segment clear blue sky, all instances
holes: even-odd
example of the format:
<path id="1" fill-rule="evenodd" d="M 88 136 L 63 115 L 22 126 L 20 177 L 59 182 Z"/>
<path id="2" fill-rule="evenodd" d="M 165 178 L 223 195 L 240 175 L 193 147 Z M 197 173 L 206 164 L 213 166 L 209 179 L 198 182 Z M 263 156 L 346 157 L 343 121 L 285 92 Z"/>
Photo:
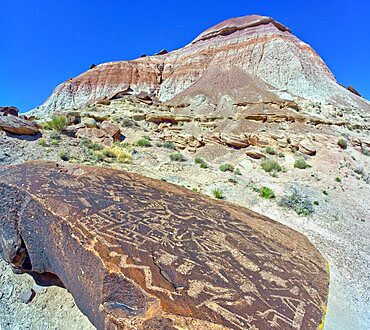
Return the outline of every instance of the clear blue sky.
<path id="1" fill-rule="evenodd" d="M 279 1 L 271 0 L 219 1 L 215 0 L 179 1 L 173 0 L 169 1 L 83 0 L 1 0 L 0 5 L 0 105 L 14 105 L 25 111 L 32 109 L 43 102 L 58 84 L 87 70 L 92 63 L 98 64 L 103 62 L 136 58 L 142 54 L 152 54 L 163 48 L 171 50 L 181 47 L 188 43 L 204 30 L 227 18 L 255 13 L 271 16 L 291 28 L 294 34 L 312 46 L 321 55 L 335 75 L 338 81 L 346 85 L 352 85 L 367 98 L 370 99 L 370 0 L 347 1 L 341 0 L 301 0 Z"/>

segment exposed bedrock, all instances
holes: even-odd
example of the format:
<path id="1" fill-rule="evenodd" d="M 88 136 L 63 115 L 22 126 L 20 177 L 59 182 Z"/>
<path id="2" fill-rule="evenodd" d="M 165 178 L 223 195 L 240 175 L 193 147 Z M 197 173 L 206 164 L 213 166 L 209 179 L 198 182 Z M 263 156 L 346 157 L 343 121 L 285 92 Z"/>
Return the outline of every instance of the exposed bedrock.
<path id="1" fill-rule="evenodd" d="M 15 270 L 37 274 L 55 274 L 74 297 L 77 305 L 98 329 L 270 329 L 316 329 L 323 317 L 328 293 L 328 277 L 325 260 L 304 236 L 272 220 L 241 207 L 217 201 L 170 184 L 123 171 L 74 165 L 62 166 L 52 162 L 29 162 L 25 164 L 0 168 L 0 254 Z"/>
<path id="2" fill-rule="evenodd" d="M 255 101 L 281 97 L 295 98 L 299 97 L 313 101 L 326 102 L 348 106 L 353 106 L 370 109 L 369 103 L 337 83 L 334 76 L 321 58 L 311 47 L 294 36 L 289 29 L 269 17 L 256 15 L 251 15 L 227 20 L 203 32 L 192 42 L 183 48 L 159 55 L 143 57 L 135 60 L 104 63 L 94 67 L 78 76 L 63 83 L 57 87 L 43 105 L 32 113 L 40 115 L 63 109 L 77 108 L 103 98 L 110 98 L 122 93 L 138 94 L 143 91 L 157 97 L 160 101 L 174 103 L 183 102 L 195 93 L 203 93 L 217 103 L 222 95 L 230 95 L 236 104 L 250 97 Z"/>

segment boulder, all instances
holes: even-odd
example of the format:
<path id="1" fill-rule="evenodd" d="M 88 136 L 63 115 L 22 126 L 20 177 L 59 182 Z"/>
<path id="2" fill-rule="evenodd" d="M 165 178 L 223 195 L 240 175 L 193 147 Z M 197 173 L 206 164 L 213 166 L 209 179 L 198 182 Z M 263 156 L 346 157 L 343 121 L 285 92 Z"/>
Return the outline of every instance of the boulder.
<path id="1" fill-rule="evenodd" d="M 90 128 L 96 128 L 98 125 L 95 119 L 90 117 L 84 117 L 82 120 L 82 124 L 87 127 Z"/>
<path id="2" fill-rule="evenodd" d="M 106 132 L 108 136 L 113 138 L 114 141 L 120 141 L 121 136 L 121 132 L 119 127 L 115 124 L 111 122 L 106 121 L 100 124 L 100 128 Z"/>
<path id="3" fill-rule="evenodd" d="M 221 202 L 177 186 L 128 172 L 77 165 L 60 165 L 54 162 L 38 161 L 0 168 L 0 254 L 15 269 L 40 276 L 46 272 L 55 274 L 74 298 L 77 306 L 85 313 L 97 329 L 161 330 L 168 329 L 270 329 L 273 323 L 275 329 L 316 329 L 322 320 L 327 300 L 329 282 L 325 260 L 308 239 L 301 234 L 268 218 L 241 207 Z"/>
<path id="4" fill-rule="evenodd" d="M 299 147 L 299 151 L 305 154 L 312 156 L 316 155 L 317 150 L 312 142 L 309 138 L 306 138 L 301 141 L 300 140 Z"/>
<path id="5" fill-rule="evenodd" d="M 245 152 L 247 156 L 248 156 L 254 159 L 258 159 L 265 158 L 266 156 L 265 154 L 258 149 L 254 148 L 247 148 Z"/>
<path id="6" fill-rule="evenodd" d="M 4 106 L 0 107 L 0 114 L 4 115 L 5 116 L 9 115 L 18 116 L 19 110 L 17 107 L 13 106 Z"/>
<path id="7" fill-rule="evenodd" d="M 16 116 L 10 115 L 6 115 L 8 116 L 0 116 L 0 129 L 1 129 L 8 132 L 20 135 L 33 135 L 38 134 L 39 130 L 37 126 L 34 122 L 26 120 L 22 118 Z"/>

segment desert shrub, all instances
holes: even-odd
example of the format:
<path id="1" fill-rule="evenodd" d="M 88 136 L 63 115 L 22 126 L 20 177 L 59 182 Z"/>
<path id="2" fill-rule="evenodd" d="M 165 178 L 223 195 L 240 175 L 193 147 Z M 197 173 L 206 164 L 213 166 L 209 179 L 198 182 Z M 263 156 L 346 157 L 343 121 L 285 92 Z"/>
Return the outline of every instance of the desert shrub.
<path id="1" fill-rule="evenodd" d="M 70 157 L 69 158 L 69 153 L 65 150 L 61 150 L 59 153 L 59 157 L 64 161 L 68 161 Z"/>
<path id="2" fill-rule="evenodd" d="M 143 139 L 138 139 L 140 140 L 136 141 L 136 146 L 143 147 L 151 147 L 151 143 L 149 139 L 145 138 L 141 138 Z"/>
<path id="3" fill-rule="evenodd" d="M 224 192 L 220 189 L 216 188 L 217 189 L 212 190 L 212 193 L 214 197 L 218 199 L 222 199 L 224 198 L 223 193 Z"/>
<path id="4" fill-rule="evenodd" d="M 260 187 L 260 195 L 262 198 L 269 199 L 275 198 L 275 194 L 271 188 L 266 187 L 262 187 L 261 189 Z"/>
<path id="5" fill-rule="evenodd" d="M 366 156 L 370 156 L 370 151 L 366 149 L 362 148 L 361 151 L 362 154 Z"/>
<path id="6" fill-rule="evenodd" d="M 276 150 L 272 147 L 268 146 L 270 147 L 266 147 L 265 151 L 267 151 L 265 152 L 271 155 L 275 155 L 276 154 Z"/>
<path id="7" fill-rule="evenodd" d="M 230 164 L 224 163 L 226 164 L 222 164 L 219 168 L 220 171 L 224 172 L 228 171 L 233 172 L 234 170 L 234 166 Z"/>
<path id="8" fill-rule="evenodd" d="M 176 149 L 176 145 L 172 142 L 167 142 L 169 141 L 165 142 L 164 143 L 159 145 L 160 147 L 174 150 Z"/>
<path id="9" fill-rule="evenodd" d="M 38 145 L 43 146 L 41 147 L 46 147 L 47 145 L 45 138 L 40 138 L 38 141 Z"/>
<path id="10" fill-rule="evenodd" d="M 339 147 L 343 149 L 347 149 L 347 142 L 346 140 L 341 138 L 341 139 L 338 140 L 337 143 Z"/>
<path id="11" fill-rule="evenodd" d="M 96 151 L 103 150 L 104 148 L 101 144 L 97 143 L 94 142 L 87 138 L 81 138 L 80 143 L 80 145 L 89 149 Z"/>
<path id="12" fill-rule="evenodd" d="M 171 155 L 169 156 L 172 162 L 173 161 L 186 161 L 186 160 L 185 156 L 180 153 L 176 152 L 176 153 L 169 154 Z"/>
<path id="13" fill-rule="evenodd" d="M 238 175 L 242 175 L 242 174 L 239 168 L 236 168 L 234 171 L 235 174 Z"/>
<path id="14" fill-rule="evenodd" d="M 59 141 L 55 139 L 52 139 L 51 142 L 52 147 L 53 146 L 57 146 L 59 143 Z"/>
<path id="15" fill-rule="evenodd" d="M 50 136 L 50 139 L 55 140 L 59 140 L 60 138 L 60 134 L 57 132 L 51 132 L 49 136 Z"/>
<path id="16" fill-rule="evenodd" d="M 295 211 L 298 215 L 302 215 L 307 216 L 314 212 L 312 201 L 304 194 L 297 189 L 293 189 L 291 193 L 291 194 L 288 195 L 281 198 L 279 202 L 279 205 L 289 208 Z"/>
<path id="17" fill-rule="evenodd" d="M 103 157 L 105 157 L 113 159 L 119 163 L 131 163 L 132 159 L 132 158 L 131 154 L 127 151 L 117 146 L 113 146 L 109 147 L 106 147 L 101 151 L 95 153 L 99 156 L 99 152 Z"/>
<path id="18" fill-rule="evenodd" d="M 340 177 L 336 177 L 335 180 L 335 181 L 340 183 L 342 181 Z"/>
<path id="19" fill-rule="evenodd" d="M 67 118 L 64 116 L 55 116 L 49 121 L 44 124 L 44 127 L 60 132 L 62 132 L 65 128 L 67 125 Z"/>
<path id="20" fill-rule="evenodd" d="M 235 184 L 239 183 L 238 182 L 235 178 L 230 178 L 229 177 L 228 182 Z"/>
<path id="21" fill-rule="evenodd" d="M 272 159 L 266 159 L 262 161 L 261 166 L 265 171 L 269 173 L 272 172 L 280 172 L 282 169 L 281 165 L 276 161 Z"/>
<path id="22" fill-rule="evenodd" d="M 201 166 L 199 167 L 204 169 L 209 167 L 207 163 L 201 158 L 200 157 L 196 157 L 195 159 L 195 163 L 199 164 Z"/>
<path id="23" fill-rule="evenodd" d="M 311 165 L 310 165 L 303 159 L 299 159 L 295 161 L 294 166 L 296 168 L 301 169 L 305 169 L 311 167 Z"/>

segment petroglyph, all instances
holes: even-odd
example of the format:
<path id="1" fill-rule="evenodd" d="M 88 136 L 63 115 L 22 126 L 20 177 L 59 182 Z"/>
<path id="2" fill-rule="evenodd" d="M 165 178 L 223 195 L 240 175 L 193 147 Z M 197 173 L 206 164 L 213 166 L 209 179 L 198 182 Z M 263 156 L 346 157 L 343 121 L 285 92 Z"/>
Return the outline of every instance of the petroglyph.
<path id="1" fill-rule="evenodd" d="M 216 201 L 173 185 L 121 171 L 72 165 L 62 166 L 52 162 L 30 162 L 20 165 L 0 168 L 0 254 L 17 269 L 31 273 L 52 273 L 57 275 L 64 285 L 73 295 L 77 304 L 98 329 L 271 329 L 315 329 L 320 323 L 323 316 L 322 306 L 326 304 L 328 281 L 324 259 L 304 236 L 269 219 L 242 208 L 223 202 Z"/>

